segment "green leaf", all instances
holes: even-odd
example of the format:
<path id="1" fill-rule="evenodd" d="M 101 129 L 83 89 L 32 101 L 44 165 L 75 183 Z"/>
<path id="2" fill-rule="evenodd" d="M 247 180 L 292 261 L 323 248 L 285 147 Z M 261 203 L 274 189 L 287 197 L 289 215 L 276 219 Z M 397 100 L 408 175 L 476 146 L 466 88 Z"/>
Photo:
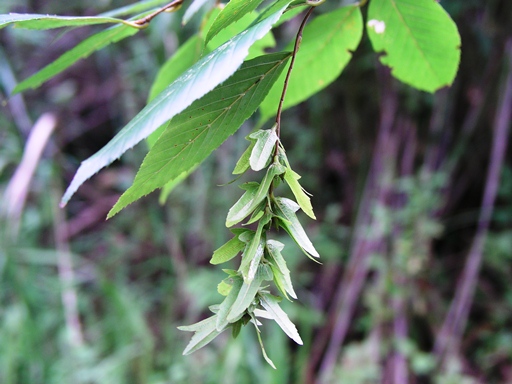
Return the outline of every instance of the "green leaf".
<path id="1" fill-rule="evenodd" d="M 258 188 L 255 194 L 252 190 L 250 195 L 244 194 L 227 213 L 226 226 L 230 227 L 238 223 L 244 219 L 256 209 L 260 202 L 264 200 L 268 193 L 268 191 L 275 177 L 285 172 L 285 167 L 277 163 L 273 163 L 268 169 L 266 174 Z"/>
<path id="2" fill-rule="evenodd" d="M 456 25 L 440 4 L 431 0 L 371 0 L 368 12 L 367 31 L 375 52 L 383 52 L 387 53 L 380 57 L 380 61 L 391 68 L 393 76 L 405 83 L 424 91 L 433 92 L 445 86 L 451 85 L 455 78 L 460 60 L 460 47 L 461 41 Z"/>
<path id="3" fill-rule="evenodd" d="M 185 349 L 182 355 L 187 355 L 192 353 L 208 344 L 216 337 L 226 329 L 219 331 L 216 327 L 216 322 L 217 314 L 202 321 L 192 325 L 188 326 L 182 326 L 178 327 L 179 330 L 186 331 L 190 331 L 195 332 L 189 343 Z"/>
<path id="4" fill-rule="evenodd" d="M 263 55 L 272 50 L 276 45 L 276 41 L 274 38 L 272 31 L 269 31 L 263 38 L 255 42 L 251 47 L 248 55 L 245 60 L 248 60 Z"/>
<path id="5" fill-rule="evenodd" d="M 215 265 L 223 263 L 228 261 L 235 257 L 240 251 L 244 249 L 245 243 L 240 240 L 237 235 L 230 240 L 222 246 L 215 251 L 214 252 L 210 263 Z"/>
<path id="6" fill-rule="evenodd" d="M 273 268 L 274 278 L 278 277 L 278 284 L 276 284 L 283 294 L 286 296 L 287 292 L 292 298 L 297 299 L 297 296 L 293 288 L 290 276 L 290 272 L 287 266 L 286 262 L 281 253 L 282 249 L 285 248 L 283 244 L 277 241 L 273 240 L 268 240 L 266 245 L 269 259 Z"/>
<path id="7" fill-rule="evenodd" d="M 113 23 L 118 24 L 120 23 L 130 25 L 130 22 L 125 20 L 109 17 L 96 16 L 96 17 L 63 16 L 36 14 L 23 14 L 12 13 L 0 15 L 0 29 L 4 28 L 9 25 L 14 25 L 15 27 L 27 29 L 40 30 L 52 29 L 64 27 L 74 27 L 99 24 Z"/>
<path id="8" fill-rule="evenodd" d="M 230 77 L 242 63 L 248 52 L 250 46 L 268 32 L 281 15 L 285 8 L 283 8 L 271 16 L 254 25 L 243 33 L 236 36 L 200 60 L 176 80 L 150 103 L 102 149 L 87 160 L 82 163 L 75 176 L 62 198 L 61 204 L 64 206 L 81 184 L 101 169 L 111 163 L 129 149 L 144 139 L 164 123 L 185 109 L 193 102 L 209 92 L 218 85 Z M 194 166 L 197 162 L 193 164 L 187 163 L 187 167 L 183 167 L 176 175 L 165 180 L 161 186 L 183 172 L 187 168 Z M 250 89 L 259 89 L 259 94 L 263 95 L 264 90 L 257 86 L 259 82 L 265 83 L 266 77 L 260 80 L 256 79 L 256 86 Z M 248 104 L 252 107 L 252 103 L 243 103 L 244 108 Z M 155 188 L 147 188 L 151 190 L 142 193 L 139 197 Z"/>
<path id="9" fill-rule="evenodd" d="M 356 49 L 361 39 L 363 31 L 363 20 L 359 6 L 350 5 L 324 14 L 313 19 L 305 28 L 302 40 L 288 85 L 287 91 L 283 106 L 284 110 L 303 101 L 332 83 L 341 73 L 352 57 L 351 51 Z M 275 115 L 282 91 L 285 77 L 284 72 L 261 105 L 261 118 L 262 122 Z M 292 49 L 292 42 L 287 49 Z"/>
<path id="10" fill-rule="evenodd" d="M 273 210 L 277 217 L 285 220 L 280 220 L 280 224 L 305 253 L 314 257 L 319 257 L 318 253 L 309 239 L 297 218 L 295 212 L 299 209 L 299 205 L 290 199 L 279 197 L 274 198 L 275 205 Z"/>
<path id="11" fill-rule="evenodd" d="M 13 91 L 13 94 L 19 93 L 29 89 L 33 89 L 38 87 L 43 83 L 68 68 L 79 60 L 87 57 L 93 53 L 103 48 L 112 43 L 118 42 L 123 39 L 136 34 L 138 30 L 124 25 L 120 25 L 108 29 L 91 36 L 74 47 L 62 55 L 54 61 L 17 85 Z"/>
<path id="12" fill-rule="evenodd" d="M 167 129 L 160 137 L 144 160 L 132 186 L 124 193 L 109 214 L 109 218 L 127 205 L 171 181 L 182 173 L 193 169 L 205 159 L 214 150 L 241 126 L 244 121 L 253 113 L 284 66 L 290 54 L 278 53 L 257 58 L 243 64 L 234 76 L 188 108 L 173 119 Z"/>
<path id="13" fill-rule="evenodd" d="M 284 8 L 283 12 L 287 10 L 288 6 L 293 0 L 275 0 L 269 4 L 261 13 L 256 20 L 255 23 L 257 23 L 262 20 L 266 19 L 266 18 L 282 9 L 284 6 Z"/>
<path id="14" fill-rule="evenodd" d="M 209 51 L 213 50 L 227 41 L 234 36 L 242 32 L 251 26 L 258 16 L 256 12 L 243 16 L 237 23 L 230 25 L 224 29 L 207 43 L 205 50 Z M 265 36 L 253 44 L 246 59 L 247 60 L 266 54 L 265 49 L 275 47 L 276 42 L 273 36 L 272 32 L 268 32 Z"/>
<path id="15" fill-rule="evenodd" d="M 270 160 L 275 150 L 275 144 L 279 139 L 274 128 L 267 130 L 259 130 L 248 136 L 252 139 L 257 139 L 256 143 L 251 153 L 250 158 L 250 166 L 254 171 L 258 171 L 266 167 Z"/>
<path id="16" fill-rule="evenodd" d="M 248 147 L 241 156 L 239 160 L 238 160 L 232 173 L 236 175 L 241 174 L 242 174 L 248 170 L 250 165 L 249 160 L 250 157 L 255 144 L 255 141 L 251 141 L 250 145 Z"/>
<path id="17" fill-rule="evenodd" d="M 160 205 L 164 205 L 166 201 L 168 196 L 177 185 L 178 185 L 192 173 L 196 170 L 199 165 L 198 163 L 198 165 L 182 173 L 174 179 L 164 185 L 161 190 L 159 198 L 159 203 Z"/>
<path id="18" fill-rule="evenodd" d="M 288 8 L 283 16 L 275 26 L 280 25 L 296 17 L 303 12 L 305 8 L 308 5 L 303 1 L 299 4 L 294 5 L 295 2 L 290 3 L 289 7 Z"/>
<path id="19" fill-rule="evenodd" d="M 169 0 L 148 0 L 144 1 L 139 1 L 133 4 L 128 5 L 112 10 L 103 13 L 98 16 L 106 17 L 116 17 L 129 15 L 143 12 L 149 9 L 160 6 L 163 4 L 169 3 Z"/>
<path id="20" fill-rule="evenodd" d="M 223 29 L 241 19 L 245 15 L 255 10 L 262 0 L 231 0 L 217 16 L 214 21 L 212 25 L 208 31 L 206 38 L 206 42 L 209 41 Z"/>
<path id="21" fill-rule="evenodd" d="M 204 5 L 210 1 L 211 0 L 193 0 L 193 1 L 190 5 L 185 12 L 183 17 L 182 22 L 183 25 L 187 24 L 190 20 Z"/>
<path id="22" fill-rule="evenodd" d="M 286 334 L 299 345 L 304 344 L 294 324 L 290 320 L 286 313 L 283 311 L 279 305 L 279 300 L 275 297 L 269 294 L 261 293 L 260 296 L 260 302 L 263 307 L 272 317 Z"/>
<path id="23" fill-rule="evenodd" d="M 173 82 L 190 67 L 199 60 L 201 56 L 204 42 L 197 33 L 191 37 L 184 43 L 177 50 L 160 68 L 150 90 L 148 98 L 148 102 L 152 101 L 156 96 L 162 92 Z"/>
<path id="24" fill-rule="evenodd" d="M 116 26 L 100 32 L 91 36 L 60 56 L 59 58 L 17 85 L 13 91 L 13 94 L 19 93 L 32 88 L 36 88 L 49 79 L 60 73 L 72 65 L 80 59 L 86 58 L 94 52 L 104 48 L 109 44 L 118 42 L 137 33 L 139 29 L 124 25 L 116 25 Z M 162 4 L 166 2 L 165 0 L 150 0 L 127 6 L 101 14 L 100 17 L 110 17 L 127 15 L 146 11 L 151 8 Z M 145 12 L 134 17 L 138 18 L 146 16 L 149 13 Z"/>
<path id="25" fill-rule="evenodd" d="M 148 95 L 148 103 L 152 100 L 191 66 L 200 59 L 203 50 L 202 48 L 204 43 L 202 38 L 198 35 L 194 35 L 178 48 L 178 49 L 164 64 L 159 70 Z M 180 174 L 174 179 L 163 186 L 159 198 L 159 204 L 164 205 L 170 193 L 178 185 L 197 169 L 198 165 Z M 153 146 L 161 135 L 166 129 L 170 123 L 170 121 L 160 127 L 147 137 L 147 142 L 150 149 Z"/>

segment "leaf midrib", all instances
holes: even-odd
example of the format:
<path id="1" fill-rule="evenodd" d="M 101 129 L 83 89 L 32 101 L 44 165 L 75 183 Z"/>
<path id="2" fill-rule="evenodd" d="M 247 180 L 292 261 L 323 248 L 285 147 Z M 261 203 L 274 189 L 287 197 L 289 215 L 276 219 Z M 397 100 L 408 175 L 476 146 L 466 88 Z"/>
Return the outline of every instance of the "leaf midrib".
<path id="1" fill-rule="evenodd" d="M 402 21 L 412 39 L 414 44 L 417 48 L 427 65 L 433 75 L 438 81 L 440 83 L 442 82 L 441 81 L 436 72 L 433 68 L 430 62 L 425 55 L 413 33 L 412 32 L 411 28 L 409 26 L 406 22 L 396 3 L 396 0 L 391 0 L 391 3 L 394 9 L 395 9 L 398 16 Z"/>
<path id="2" fill-rule="evenodd" d="M 322 52 L 324 51 L 326 46 L 331 43 L 334 38 L 334 36 L 338 33 L 341 26 L 348 19 L 352 16 L 353 12 L 355 12 L 358 7 L 354 6 L 352 10 L 349 12 L 347 12 L 346 17 L 345 17 L 339 21 L 335 28 L 332 29 L 332 33 L 325 39 L 323 44 L 320 44 L 319 49 L 315 51 L 317 52 Z M 304 62 L 304 66 L 308 67 L 310 63 L 316 61 L 316 55 L 312 54 L 307 55 L 310 59 Z M 347 49 L 343 51 L 350 54 L 350 51 Z"/>

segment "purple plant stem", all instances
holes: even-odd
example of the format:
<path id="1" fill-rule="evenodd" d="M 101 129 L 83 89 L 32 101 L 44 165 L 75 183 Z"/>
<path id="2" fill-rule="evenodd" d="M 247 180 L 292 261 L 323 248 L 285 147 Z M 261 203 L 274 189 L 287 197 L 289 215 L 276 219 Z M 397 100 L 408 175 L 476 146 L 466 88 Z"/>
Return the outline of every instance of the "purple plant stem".
<path id="1" fill-rule="evenodd" d="M 408 279 L 404 267 L 401 263 L 400 249 L 397 243 L 400 239 L 404 238 L 403 229 L 399 223 L 395 229 L 393 235 L 393 240 L 394 244 L 391 265 L 396 265 L 393 269 L 393 282 L 398 291 L 398 295 L 392 298 L 392 303 L 394 316 L 393 321 L 393 328 L 394 350 L 391 363 L 391 373 L 392 377 L 391 382 L 394 384 L 403 384 L 408 382 L 408 365 L 406 357 L 398 348 L 398 344 L 407 340 L 408 332 L 407 305 L 411 297 L 411 293 L 407 291 Z M 401 178 L 411 175 L 413 171 L 417 145 L 416 128 L 408 120 L 402 123 L 401 132 L 397 137 L 403 137 L 402 144 L 404 148 L 400 166 L 401 174 Z M 399 211 L 402 204 L 400 194 L 396 193 L 392 205 L 394 211 Z"/>
<path id="2" fill-rule="evenodd" d="M 485 241 L 489 228 L 490 222 L 499 185 L 499 181 L 507 146 L 512 115 L 512 38 L 506 42 L 506 51 L 508 55 L 508 70 L 507 79 L 504 85 L 504 91 L 501 95 L 495 122 L 495 129 L 487 178 L 477 229 L 455 295 L 444 322 L 436 338 L 434 350 L 442 362 L 445 353 L 457 353 L 460 345 L 461 338 L 467 323 L 469 312 L 473 298 L 481 265 Z"/>
<path id="3" fill-rule="evenodd" d="M 389 75 L 387 72 L 383 84 L 384 91 L 382 96 L 381 119 L 378 136 L 371 167 L 361 202 L 358 217 L 356 221 L 354 239 L 350 259 L 345 274 L 336 294 L 333 307 L 333 328 L 329 338 L 326 352 L 321 362 L 319 372 L 322 378 L 328 377 L 332 372 L 350 325 L 352 317 L 364 284 L 368 270 L 368 262 L 370 254 L 381 246 L 382 239 L 369 239 L 367 228 L 372 226 L 372 217 L 371 210 L 374 201 L 381 200 L 384 195 L 385 191 L 381 184 L 381 176 L 390 139 L 391 131 L 394 122 L 397 103 L 396 97 L 389 80 Z"/>
<path id="4" fill-rule="evenodd" d="M 408 368 L 406 359 L 402 352 L 396 348 L 397 343 L 405 341 L 407 338 L 408 330 L 408 326 L 406 314 L 406 301 L 404 297 L 398 297 L 393 300 L 393 310 L 394 314 L 393 327 L 393 333 L 395 345 L 395 349 L 393 356 L 392 366 L 393 384 L 403 384 L 408 382 Z M 406 289 L 403 276 L 401 276 L 401 271 L 397 271 L 398 276 L 395 276 L 395 286 L 398 286 L 401 291 Z"/>

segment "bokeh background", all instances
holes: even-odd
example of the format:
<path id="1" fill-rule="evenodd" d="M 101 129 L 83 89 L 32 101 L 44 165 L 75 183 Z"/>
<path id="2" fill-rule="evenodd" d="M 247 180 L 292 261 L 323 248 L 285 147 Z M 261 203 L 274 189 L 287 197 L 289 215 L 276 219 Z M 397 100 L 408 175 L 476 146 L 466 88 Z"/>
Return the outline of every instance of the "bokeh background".
<path id="1" fill-rule="evenodd" d="M 512 155 L 510 139 L 512 100 L 512 2 L 505 0 L 454 0 L 440 2 L 457 23 L 462 39 L 462 59 L 455 85 L 430 95 L 396 82 L 380 64 L 366 37 L 338 81 L 283 116 L 283 141 L 292 165 L 303 177 L 303 184 L 311 194 L 318 221 L 300 217 L 322 257 L 322 266 L 311 262 L 285 237 L 285 252 L 299 300 L 283 304 L 305 341 L 304 346 L 294 345 L 273 322 L 263 324 L 265 348 L 279 369 L 275 371 L 263 361 L 253 329 L 245 329 L 235 341 L 226 333 L 190 357 L 181 354 L 191 336 L 175 327 L 198 321 L 207 314 L 207 306 L 222 301 L 215 289 L 224 272 L 208 263 L 212 252 L 231 236 L 224 224 L 226 212 L 242 192 L 234 184 L 219 186 L 232 180 L 231 170 L 248 143 L 244 139 L 258 119 L 251 119 L 160 205 L 155 193 L 130 206 L 111 220 L 105 221 L 106 213 L 130 183 L 148 148 L 141 144 L 82 186 L 65 210 L 57 205 L 80 162 L 104 146 L 144 105 L 158 69 L 199 26 L 200 15 L 182 28 L 182 12 L 158 16 L 145 31 L 92 55 L 36 90 L 10 97 L 14 86 L 101 27 L 42 32 L 8 28 L 0 30 L 0 193 L 3 207 L 0 229 L 0 382 L 6 384 L 322 383 L 512 383 Z M 53 13 L 71 15 L 95 15 L 133 2 L 117 0 L 65 1 L 31 0 L 1 0 L 0 12 Z M 301 20 L 295 19 L 276 29 L 278 47 L 284 46 L 294 35 Z M 340 5 L 340 1 L 330 0 L 315 12 L 325 12 Z"/>

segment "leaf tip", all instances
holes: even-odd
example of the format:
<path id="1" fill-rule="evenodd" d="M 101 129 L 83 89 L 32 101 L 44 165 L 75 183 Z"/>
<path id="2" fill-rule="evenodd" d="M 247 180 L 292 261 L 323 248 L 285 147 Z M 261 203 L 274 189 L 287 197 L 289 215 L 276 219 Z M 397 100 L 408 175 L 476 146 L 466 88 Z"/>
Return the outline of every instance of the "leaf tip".
<path id="1" fill-rule="evenodd" d="M 11 92 L 11 96 L 14 96 L 20 93 L 25 90 L 24 88 L 19 85 L 23 84 L 21 83 L 17 85 L 16 85 L 14 89 Z"/>
<path id="2" fill-rule="evenodd" d="M 119 209 L 115 209 L 116 207 L 115 205 L 108 213 L 106 217 L 106 220 L 108 220 L 115 216 L 119 211 Z"/>

